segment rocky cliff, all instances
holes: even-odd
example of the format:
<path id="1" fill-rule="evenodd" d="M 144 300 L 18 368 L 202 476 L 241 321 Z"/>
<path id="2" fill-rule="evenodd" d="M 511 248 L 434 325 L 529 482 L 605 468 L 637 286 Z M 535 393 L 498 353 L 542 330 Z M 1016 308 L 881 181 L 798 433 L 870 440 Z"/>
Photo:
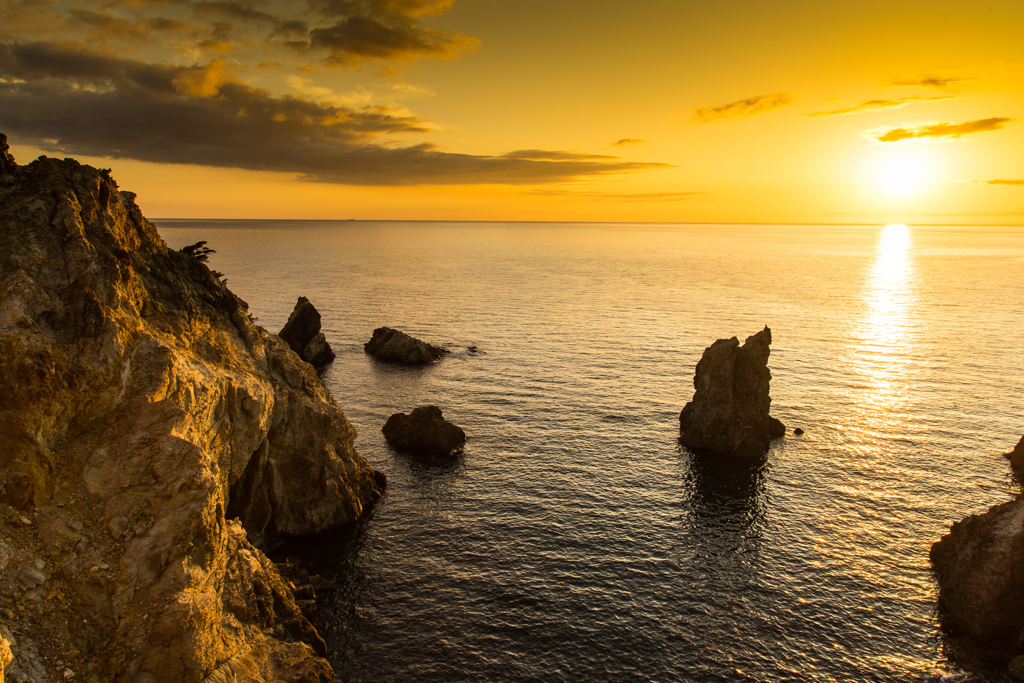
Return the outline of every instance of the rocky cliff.
<path id="1" fill-rule="evenodd" d="M 41 159 L 18 167 L 0 135 L 0 520 L 0 618 L 15 658 L 9 670 L 28 680 L 155 681 L 280 681 L 333 680 L 319 637 L 262 551 L 287 537 L 315 534 L 356 519 L 380 493 L 384 481 L 353 448 L 355 432 L 310 365 L 300 360 L 284 341 L 251 323 L 246 305 L 193 256 L 169 249 L 135 204 L 132 193 L 120 192 L 108 173 L 69 160 Z"/>
<path id="2" fill-rule="evenodd" d="M 992 507 L 983 514 L 971 515 L 951 526 L 950 531 L 931 547 L 930 558 L 939 585 L 938 610 L 943 626 L 953 634 L 968 636 L 1005 660 L 1024 654 L 1024 526 L 1024 496 L 1017 495 L 1016 499 Z M 1014 675 L 1015 680 L 1024 680 L 1024 675 Z"/>

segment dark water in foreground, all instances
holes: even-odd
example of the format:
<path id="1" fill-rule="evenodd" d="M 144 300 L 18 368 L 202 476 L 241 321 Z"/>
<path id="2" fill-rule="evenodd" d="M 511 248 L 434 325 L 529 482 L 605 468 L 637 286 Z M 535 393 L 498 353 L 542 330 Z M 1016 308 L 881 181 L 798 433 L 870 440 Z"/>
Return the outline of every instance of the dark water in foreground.
<path id="1" fill-rule="evenodd" d="M 1024 343 L 1020 334 L 1024 291 L 1024 229 L 975 228 L 294 222 L 156 221 L 164 238 L 175 248 L 204 238 L 218 253 L 210 259 L 269 331 L 279 331 L 299 294 L 309 297 L 322 313 L 328 338 L 339 355 L 324 380 L 359 431 L 358 450 L 389 477 L 388 493 L 354 536 L 321 549 L 343 584 L 321 607 L 321 628 L 339 679 L 355 681 L 867 681 L 922 681 L 951 672 L 934 612 L 935 592 L 927 551 L 954 520 L 1008 499 L 1013 489 L 1001 454 L 1024 433 Z M 761 464 L 718 463 L 695 458 L 676 444 L 679 411 L 692 395 L 692 371 L 704 348 L 720 337 L 751 335 L 767 324 L 772 328 L 773 415 L 807 434 L 777 441 Z M 452 462 L 419 463 L 388 449 L 379 430 L 390 414 L 434 402 L 470 436 L 464 455 Z M 454 350 L 438 365 L 413 370 L 379 364 L 365 355 L 361 345 L 383 324 Z"/>

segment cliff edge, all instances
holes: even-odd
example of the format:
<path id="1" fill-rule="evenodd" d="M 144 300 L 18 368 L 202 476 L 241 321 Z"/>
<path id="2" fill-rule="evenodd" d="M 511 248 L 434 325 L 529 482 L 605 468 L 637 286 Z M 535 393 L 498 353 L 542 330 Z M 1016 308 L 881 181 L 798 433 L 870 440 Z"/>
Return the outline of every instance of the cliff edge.
<path id="1" fill-rule="evenodd" d="M 334 681 L 320 638 L 263 550 L 288 537 L 316 534 L 354 520 L 381 494 L 383 480 L 354 449 L 354 430 L 315 372 L 279 338 L 252 324 L 245 305 L 197 258 L 169 249 L 126 192 L 120 192 L 108 173 L 69 160 L 41 159 L 18 167 L 0 134 L 0 578 L 0 636 L 13 647 L 11 669 L 26 680 L 156 681 Z"/>

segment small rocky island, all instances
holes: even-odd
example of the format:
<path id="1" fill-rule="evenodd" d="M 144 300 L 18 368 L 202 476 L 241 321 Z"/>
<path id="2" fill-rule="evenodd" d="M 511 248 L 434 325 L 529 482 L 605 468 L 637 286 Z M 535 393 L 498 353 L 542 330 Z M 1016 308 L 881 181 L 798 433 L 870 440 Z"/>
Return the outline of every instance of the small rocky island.
<path id="1" fill-rule="evenodd" d="M 292 349 L 305 361 L 319 371 L 331 363 L 336 356 L 321 330 L 321 314 L 305 296 L 300 296 L 288 320 L 278 336 L 289 344 Z"/>
<path id="2" fill-rule="evenodd" d="M 264 552 L 287 538 L 317 534 L 357 520 L 381 494 L 385 480 L 354 449 L 355 431 L 314 370 L 290 351 L 287 342 L 252 323 L 246 305 L 196 256 L 168 248 L 128 192 L 120 192 L 110 174 L 76 162 L 42 157 L 24 167 L 16 164 L 0 134 L 0 578 L 0 656 L 10 680 L 167 683 L 185 681 L 327 682 L 335 679 L 313 619 Z"/>
<path id="3" fill-rule="evenodd" d="M 460 452 L 465 445 L 466 437 L 464 430 L 443 418 L 441 409 L 435 406 L 422 406 L 413 410 L 411 414 L 400 413 L 392 415 L 387 421 L 382 430 L 386 440 L 395 449 L 415 454 L 434 456 L 442 456 Z"/>
<path id="4" fill-rule="evenodd" d="M 931 547 L 930 558 L 939 585 L 938 610 L 943 626 L 955 634 L 965 635 L 1001 654 L 1004 662 L 1009 662 L 1008 671 L 1014 680 L 1024 681 L 1024 496 L 1018 495 L 1016 499 L 992 507 L 983 514 L 971 515 L 951 526 L 950 531 Z M 1016 448 L 1005 456 L 1011 458 L 1024 449 L 1024 436 Z"/>
<path id="5" fill-rule="evenodd" d="M 365 352 L 383 361 L 412 366 L 424 365 L 435 362 L 444 356 L 447 352 L 444 348 L 438 347 L 416 339 L 405 333 L 389 327 L 382 327 L 374 330 L 371 340 L 364 345 Z"/>
<path id="6" fill-rule="evenodd" d="M 693 398 L 680 413 L 680 443 L 689 449 L 750 458 L 763 456 L 767 451 L 770 441 L 785 434 L 785 426 L 769 414 L 771 399 L 769 393 L 771 375 L 767 365 L 772 339 L 770 329 L 766 326 L 763 331 L 749 337 L 741 347 L 737 338 L 720 339 L 706 349 L 697 365 L 693 382 L 695 389 Z"/>

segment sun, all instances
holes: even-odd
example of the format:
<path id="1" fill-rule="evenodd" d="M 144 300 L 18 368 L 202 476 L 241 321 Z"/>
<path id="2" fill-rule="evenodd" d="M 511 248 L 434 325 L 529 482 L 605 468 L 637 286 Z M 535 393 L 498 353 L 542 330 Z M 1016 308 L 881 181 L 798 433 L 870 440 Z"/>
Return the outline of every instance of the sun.
<path id="1" fill-rule="evenodd" d="M 907 146 L 902 149 L 886 150 L 875 159 L 871 173 L 875 185 L 884 194 L 895 197 L 907 197 L 919 193 L 926 185 L 931 178 L 933 169 L 926 157 Z"/>

